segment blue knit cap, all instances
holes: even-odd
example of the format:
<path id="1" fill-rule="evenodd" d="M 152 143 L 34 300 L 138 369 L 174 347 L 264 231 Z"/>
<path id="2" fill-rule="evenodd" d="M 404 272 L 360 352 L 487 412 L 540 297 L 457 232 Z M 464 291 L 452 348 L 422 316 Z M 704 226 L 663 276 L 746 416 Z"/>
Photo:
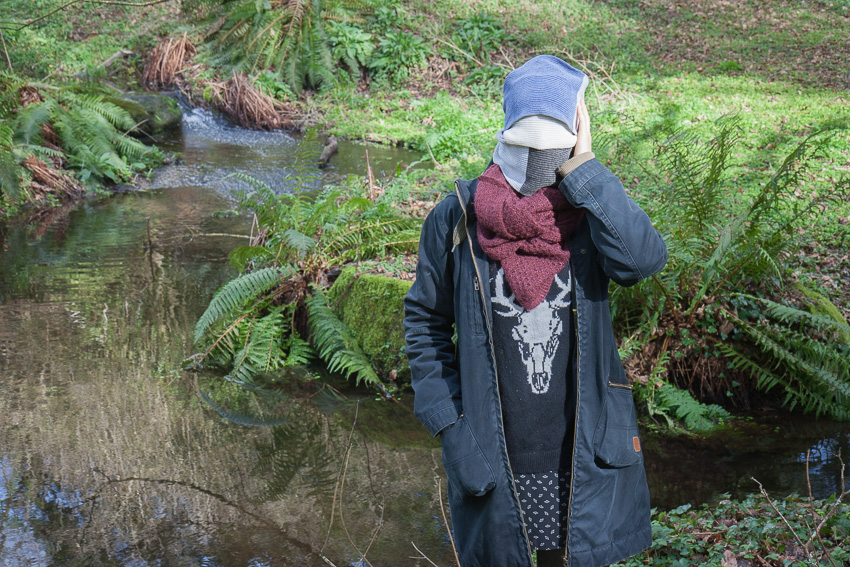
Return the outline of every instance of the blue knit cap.
<path id="1" fill-rule="evenodd" d="M 588 81 L 586 75 L 559 58 L 551 55 L 538 55 L 510 73 L 506 77 L 503 89 L 503 107 L 505 114 L 504 129 L 508 129 L 517 121 L 527 116 L 542 115 L 557 119 L 565 124 L 571 133 L 576 134 L 576 114 L 578 101 L 583 97 Z"/>

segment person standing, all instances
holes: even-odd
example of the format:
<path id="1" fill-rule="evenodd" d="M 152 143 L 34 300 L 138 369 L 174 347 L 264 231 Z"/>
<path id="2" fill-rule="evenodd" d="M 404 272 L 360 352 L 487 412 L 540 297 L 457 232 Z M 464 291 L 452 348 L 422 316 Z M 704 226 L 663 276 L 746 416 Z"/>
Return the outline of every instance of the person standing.
<path id="1" fill-rule="evenodd" d="M 456 181 L 456 190 L 433 209 L 423 224 L 415 282 L 406 297 L 404 326 L 412 377 L 415 415 L 433 435 L 440 435 L 454 536 L 461 567 L 532 567 L 535 550 L 539 566 L 595 567 L 617 562 L 651 545 L 650 506 L 633 398 L 617 350 L 608 303 L 609 280 L 627 287 L 659 271 L 667 261 L 666 245 L 646 214 L 627 196 L 620 180 L 595 158 L 584 96 L 588 77 L 557 57 L 541 54 L 508 74 L 503 87 L 504 128 L 498 133 L 492 163 L 478 179 Z"/>

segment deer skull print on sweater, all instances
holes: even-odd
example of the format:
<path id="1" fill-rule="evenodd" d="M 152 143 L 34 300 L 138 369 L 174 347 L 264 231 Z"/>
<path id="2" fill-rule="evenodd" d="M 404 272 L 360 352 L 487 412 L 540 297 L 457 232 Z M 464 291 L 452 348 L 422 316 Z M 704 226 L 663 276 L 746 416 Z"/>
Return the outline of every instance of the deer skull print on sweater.
<path id="1" fill-rule="evenodd" d="M 504 271 L 499 267 L 494 278 L 494 292 L 491 297 L 494 314 L 515 319 L 510 335 L 514 340 L 527 374 L 527 380 L 533 394 L 544 394 L 548 392 L 552 377 L 554 357 L 560 344 L 564 327 L 563 319 L 570 315 L 561 311 L 570 306 L 571 281 L 564 282 L 556 275 L 552 286 L 557 288 L 557 295 L 550 300 L 545 300 L 529 311 L 525 309 L 517 303 L 513 293 L 506 293 Z"/>

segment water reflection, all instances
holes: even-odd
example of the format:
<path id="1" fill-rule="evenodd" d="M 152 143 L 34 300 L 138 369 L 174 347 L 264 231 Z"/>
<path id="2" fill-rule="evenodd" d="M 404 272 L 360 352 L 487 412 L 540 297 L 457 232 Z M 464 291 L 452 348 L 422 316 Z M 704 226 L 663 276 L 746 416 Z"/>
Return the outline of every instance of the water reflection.
<path id="1" fill-rule="evenodd" d="M 446 562 L 445 529 L 435 518 L 439 453 L 423 429 L 409 428 L 404 452 L 373 438 L 369 405 L 384 413 L 384 404 L 337 399 L 318 402 L 299 392 L 269 400 L 178 369 L 191 351 L 191 328 L 212 293 L 227 277 L 226 254 L 237 240 L 204 234 L 246 233 L 247 218 L 220 219 L 211 213 L 229 205 L 217 192 L 177 189 L 142 195 L 125 195 L 99 205 L 83 205 L 33 239 L 26 226 L 4 226 L 0 234 L 5 253 L 0 268 L 0 337 L 4 392 L 0 400 L 0 560 L 3 565 L 324 565 L 321 554 L 337 565 L 353 564 L 378 531 L 369 551 L 374 565 L 406 563 L 414 541 L 436 561 Z M 247 427 L 223 418 L 197 394 L 201 390 L 224 410 L 287 421 L 278 427 Z M 151 218 L 152 251 L 147 246 L 147 217 Z M 354 411 L 362 417 L 355 428 Z"/>
<path id="2" fill-rule="evenodd" d="M 850 456 L 850 423 L 819 421 L 810 417 L 782 415 L 762 418 L 737 430 L 706 439 L 647 437 L 646 442 L 646 461 L 653 505 L 665 510 L 686 503 L 697 504 L 716 501 L 728 495 L 738 498 L 759 491 L 754 478 L 762 483 L 770 495 L 780 497 L 793 493 L 808 495 L 809 484 L 815 498 L 825 498 L 839 491 L 841 484 L 841 462 L 837 455 Z M 809 479 L 806 473 L 806 455 L 809 451 Z"/>

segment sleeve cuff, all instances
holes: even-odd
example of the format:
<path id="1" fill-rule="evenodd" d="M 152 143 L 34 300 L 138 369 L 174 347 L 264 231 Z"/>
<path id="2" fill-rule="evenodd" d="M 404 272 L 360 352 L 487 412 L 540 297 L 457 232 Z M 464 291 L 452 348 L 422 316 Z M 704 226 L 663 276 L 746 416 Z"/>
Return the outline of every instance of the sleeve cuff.
<path id="1" fill-rule="evenodd" d="M 585 152 L 571 158 L 560 166 L 557 170 L 557 175 L 562 178 L 563 178 L 583 164 L 590 160 L 595 158 L 594 152 Z"/>
<path id="2" fill-rule="evenodd" d="M 443 429 L 457 421 L 461 412 L 460 407 L 451 402 L 447 406 L 433 414 L 426 420 L 422 423 L 435 438 Z"/>

